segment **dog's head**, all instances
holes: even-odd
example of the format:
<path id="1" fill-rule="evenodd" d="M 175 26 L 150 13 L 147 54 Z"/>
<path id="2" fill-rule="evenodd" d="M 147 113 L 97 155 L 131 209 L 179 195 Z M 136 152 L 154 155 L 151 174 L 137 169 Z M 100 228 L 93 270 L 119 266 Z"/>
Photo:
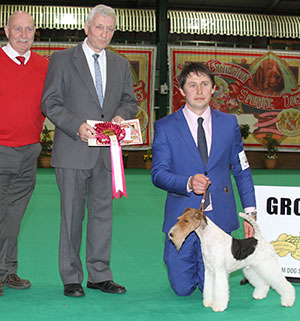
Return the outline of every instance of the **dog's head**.
<path id="1" fill-rule="evenodd" d="M 205 216 L 202 211 L 192 208 L 186 208 L 182 215 L 178 219 L 177 223 L 171 228 L 168 234 L 169 239 L 173 242 L 178 252 L 181 248 L 183 243 L 188 235 L 192 232 L 198 228 L 202 226 L 203 227 L 207 224 L 207 220 Z"/>

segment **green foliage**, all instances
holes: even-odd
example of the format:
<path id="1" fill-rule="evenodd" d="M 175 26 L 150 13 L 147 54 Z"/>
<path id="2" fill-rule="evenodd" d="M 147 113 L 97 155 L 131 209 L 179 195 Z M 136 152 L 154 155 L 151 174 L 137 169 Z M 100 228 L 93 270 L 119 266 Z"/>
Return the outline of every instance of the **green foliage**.
<path id="1" fill-rule="evenodd" d="M 46 125 L 45 125 L 42 131 L 40 141 L 42 149 L 40 154 L 40 158 L 41 157 L 51 156 L 53 140 L 52 142 L 51 132 L 50 129 L 49 131 Z"/>
<path id="2" fill-rule="evenodd" d="M 152 160 L 152 149 L 148 149 L 146 153 L 146 154 L 143 155 L 143 157 L 144 161 L 148 160 Z"/>
<path id="3" fill-rule="evenodd" d="M 239 126 L 241 131 L 241 135 L 243 139 L 247 139 L 248 135 L 249 137 L 250 131 L 250 126 L 247 124 L 242 124 L 240 125 Z"/>
<path id="4" fill-rule="evenodd" d="M 278 148 L 277 148 L 280 144 L 280 143 L 277 139 L 273 137 L 273 135 L 269 133 L 266 136 L 263 140 L 263 145 L 267 150 L 267 151 L 264 155 L 265 158 L 268 159 L 276 159 L 278 158 L 277 151 L 278 153 Z"/>

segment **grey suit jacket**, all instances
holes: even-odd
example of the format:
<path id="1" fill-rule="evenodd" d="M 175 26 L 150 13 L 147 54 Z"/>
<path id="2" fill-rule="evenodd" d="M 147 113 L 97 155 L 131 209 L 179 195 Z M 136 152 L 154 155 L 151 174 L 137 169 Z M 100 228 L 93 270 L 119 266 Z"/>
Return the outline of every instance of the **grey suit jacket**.
<path id="1" fill-rule="evenodd" d="M 108 147 L 89 147 L 87 143 L 81 142 L 77 134 L 81 124 L 89 119 L 91 120 L 110 121 L 114 116 L 118 115 L 125 119 L 130 119 L 134 117 L 137 112 L 137 105 L 133 88 L 132 77 L 129 64 L 125 58 L 114 53 L 108 50 L 106 51 L 107 63 L 107 75 L 106 90 L 104 98 L 103 108 L 100 107 L 99 101 L 91 74 L 82 48 L 82 44 L 73 48 L 53 53 L 51 58 L 44 86 L 41 108 L 43 112 L 56 126 L 55 131 L 51 165 L 55 167 L 82 169 L 89 169 L 95 166 L 99 151 L 103 153 L 106 165 L 110 168 L 110 152 Z"/>

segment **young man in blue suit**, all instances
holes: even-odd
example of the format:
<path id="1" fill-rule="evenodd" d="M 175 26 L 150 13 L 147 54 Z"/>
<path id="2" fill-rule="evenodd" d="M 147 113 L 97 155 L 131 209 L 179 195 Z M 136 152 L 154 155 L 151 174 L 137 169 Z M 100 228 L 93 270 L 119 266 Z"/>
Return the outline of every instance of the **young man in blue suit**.
<path id="1" fill-rule="evenodd" d="M 152 178 L 153 184 L 167 192 L 163 230 L 166 234 L 164 256 L 164 260 L 167 266 L 170 283 L 175 293 L 182 296 L 191 294 L 197 286 L 203 291 L 204 277 L 204 266 L 201 253 L 201 244 L 195 233 L 190 233 L 179 253 L 168 238 L 167 233 L 187 207 L 199 208 L 204 191 L 208 187 L 208 197 L 206 201 L 205 214 L 228 234 L 238 228 L 239 224 L 230 173 L 234 175 L 242 205 L 246 213 L 254 216 L 256 203 L 253 182 L 249 166 L 245 155 L 239 126 L 235 116 L 214 110 L 209 107 L 210 100 L 215 91 L 215 85 L 214 76 L 206 66 L 200 63 L 189 63 L 183 69 L 179 77 L 180 92 L 186 98 L 186 104 L 178 111 L 160 120 L 155 123 L 155 134 L 153 143 Z M 244 221 L 245 236 L 250 238 L 253 234 L 253 230 L 250 224 Z M 199 152 L 200 146 L 205 146 L 208 159 Z M 199 124 L 199 117 L 203 123 Z M 205 132 L 201 137 L 201 130 Z"/>

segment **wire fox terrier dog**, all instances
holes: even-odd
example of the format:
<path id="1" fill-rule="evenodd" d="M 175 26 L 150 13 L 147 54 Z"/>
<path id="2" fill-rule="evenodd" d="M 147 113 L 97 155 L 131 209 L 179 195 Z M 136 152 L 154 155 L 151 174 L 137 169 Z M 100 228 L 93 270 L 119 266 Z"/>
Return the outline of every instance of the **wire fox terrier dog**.
<path id="1" fill-rule="evenodd" d="M 187 208 L 182 215 L 178 218 L 178 222 L 171 228 L 168 235 L 171 240 L 179 251 L 185 239 L 191 232 L 195 231 L 200 239 L 203 259 L 205 267 L 205 275 L 203 295 L 203 305 L 206 307 L 211 307 L 213 311 L 224 311 L 227 307 L 229 299 L 229 283 L 228 279 L 231 272 L 242 269 L 245 276 L 254 288 L 253 295 L 254 299 L 262 299 L 267 296 L 270 286 L 276 290 L 281 297 L 281 306 L 290 307 L 294 304 L 295 298 L 295 289 L 285 278 L 282 273 L 273 246 L 264 239 L 256 222 L 248 215 L 242 213 L 238 214 L 253 226 L 255 232 L 253 238 L 238 240 L 233 238 L 222 230 L 207 217 L 202 210 Z"/>

